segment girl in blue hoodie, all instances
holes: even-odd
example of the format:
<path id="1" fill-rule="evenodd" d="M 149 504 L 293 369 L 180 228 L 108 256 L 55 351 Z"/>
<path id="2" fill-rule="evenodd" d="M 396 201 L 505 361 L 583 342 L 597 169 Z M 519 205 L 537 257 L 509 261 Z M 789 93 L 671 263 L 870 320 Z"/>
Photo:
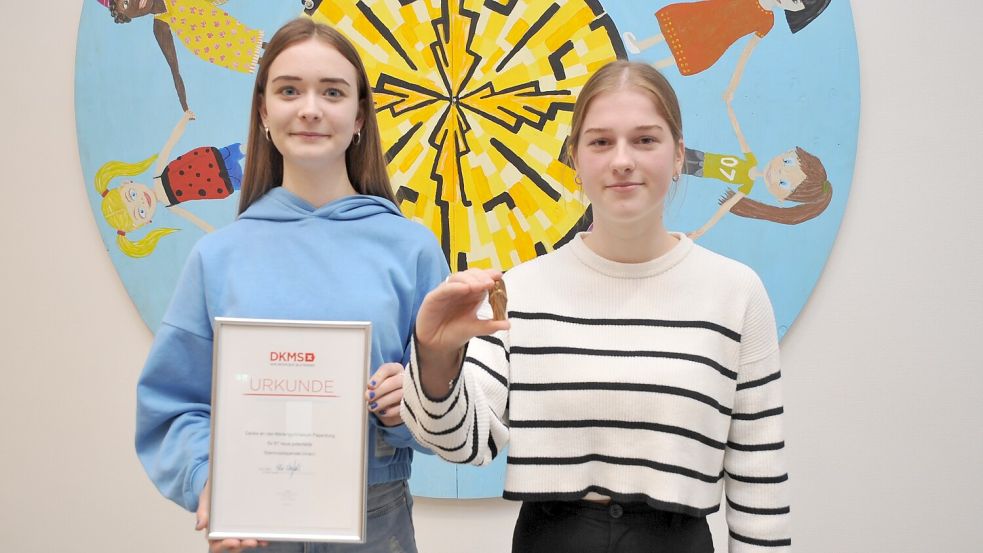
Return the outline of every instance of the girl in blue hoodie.
<path id="1" fill-rule="evenodd" d="M 400 421 L 401 367 L 408 359 L 409 343 L 417 311 L 426 293 L 447 277 L 446 261 L 431 231 L 404 218 L 395 205 L 383 155 L 367 74 L 355 48 L 338 31 L 304 18 L 286 24 L 271 38 L 257 73 L 238 219 L 232 224 L 204 237 L 191 252 L 169 307 L 163 319 L 138 384 L 136 447 L 140 460 L 161 493 L 197 515 L 197 529 L 207 527 L 213 320 L 214 316 L 304 320 L 367 320 L 372 322 L 371 363 L 375 369 L 365 394 L 370 416 L 368 450 L 367 543 L 360 545 L 308 544 L 308 550 L 333 551 L 416 551 L 410 514 L 412 502 L 407 487 L 413 448 L 420 448 Z M 212 552 L 265 545 L 252 540 L 212 541 Z M 305 543 L 274 543 L 269 550 L 303 552 Z"/>

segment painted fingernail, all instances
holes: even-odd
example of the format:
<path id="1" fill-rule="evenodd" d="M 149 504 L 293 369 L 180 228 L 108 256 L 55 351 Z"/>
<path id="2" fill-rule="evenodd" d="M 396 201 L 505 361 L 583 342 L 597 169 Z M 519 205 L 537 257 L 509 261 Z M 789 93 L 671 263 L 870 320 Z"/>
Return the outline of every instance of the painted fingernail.
<path id="1" fill-rule="evenodd" d="M 369 407 L 372 409 L 376 409 L 377 407 L 377 402 L 374 402 L 369 405 Z"/>
<path id="2" fill-rule="evenodd" d="M 374 391 L 370 391 L 369 394 L 369 399 L 373 399 L 375 397 L 375 393 Z"/>
<path id="3" fill-rule="evenodd" d="M 376 382 L 373 380 L 369 382 L 370 386 L 376 386 Z"/>
<path id="4" fill-rule="evenodd" d="M 385 415 L 386 414 L 386 410 L 383 410 L 379 411 L 380 416 L 381 415 Z"/>

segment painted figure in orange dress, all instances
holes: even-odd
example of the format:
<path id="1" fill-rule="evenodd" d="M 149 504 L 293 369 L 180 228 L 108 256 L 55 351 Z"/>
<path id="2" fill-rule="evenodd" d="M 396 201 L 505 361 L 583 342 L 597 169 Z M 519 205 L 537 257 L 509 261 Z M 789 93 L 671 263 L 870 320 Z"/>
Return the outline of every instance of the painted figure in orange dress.
<path id="1" fill-rule="evenodd" d="M 774 8 L 783 8 L 791 32 L 796 33 L 813 21 L 825 10 L 831 0 L 704 0 L 695 2 L 669 4 L 655 13 L 662 33 L 640 41 L 630 32 L 624 33 L 625 44 L 628 51 L 635 54 L 663 42 L 667 44 L 672 56 L 656 62 L 655 66 L 661 69 L 675 64 L 682 75 L 687 76 L 699 73 L 709 68 L 736 42 L 749 34 L 753 34 L 740 58 L 745 62 L 758 42 L 771 31 L 774 24 Z"/>

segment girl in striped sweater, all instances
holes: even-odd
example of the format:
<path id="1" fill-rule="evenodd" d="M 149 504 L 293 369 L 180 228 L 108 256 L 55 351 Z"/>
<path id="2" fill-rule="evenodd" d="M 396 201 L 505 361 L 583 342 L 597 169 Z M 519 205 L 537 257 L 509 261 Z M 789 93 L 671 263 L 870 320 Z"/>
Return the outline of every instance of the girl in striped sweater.
<path id="1" fill-rule="evenodd" d="M 662 218 L 668 189 L 679 179 L 684 158 L 681 117 L 675 93 L 662 75 L 648 65 L 616 61 L 599 70 L 584 86 L 573 113 L 569 155 L 593 210 L 594 226 L 553 252 L 502 273 L 474 269 L 455 274 L 426 297 L 417 318 L 414 348 L 405 376 L 402 416 L 418 440 L 451 462 L 485 465 L 509 445 L 504 498 L 523 502 L 513 537 L 513 552 L 563 552 L 713 551 L 706 516 L 720 508 L 725 491 L 730 552 L 790 551 L 789 522 L 777 335 L 771 306 L 761 281 L 750 268 L 700 247 L 683 234 L 666 231 Z M 508 284 L 507 320 L 494 320 L 486 298 L 497 279 Z"/>

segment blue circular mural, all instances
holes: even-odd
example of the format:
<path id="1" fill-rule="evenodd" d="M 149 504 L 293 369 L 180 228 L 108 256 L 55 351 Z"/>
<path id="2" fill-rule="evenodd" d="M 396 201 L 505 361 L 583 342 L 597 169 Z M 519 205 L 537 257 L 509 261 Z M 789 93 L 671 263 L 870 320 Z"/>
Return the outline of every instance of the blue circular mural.
<path id="1" fill-rule="evenodd" d="M 306 16 L 338 27 L 357 44 L 370 75 L 394 188 L 403 213 L 434 230 L 453 270 L 474 267 L 508 268 L 558 247 L 589 224 L 589 207 L 561 153 L 568 133 L 573 101 L 591 71 L 618 57 L 659 66 L 675 87 L 682 105 L 687 165 L 666 212 L 668 228 L 690 233 L 700 244 L 752 266 L 762 277 L 773 302 L 781 336 L 787 332 L 816 285 L 837 233 L 851 186 L 859 118 L 859 69 L 851 10 L 846 0 L 727 0 L 627 2 L 520 0 L 446 2 L 366 0 L 247 2 L 240 0 L 127 0 L 86 0 L 82 12 L 76 58 L 76 108 L 79 149 L 89 201 L 110 257 L 148 328 L 157 329 L 188 251 L 202 235 L 233 220 L 237 206 L 253 74 L 267 37 L 291 17 Z M 465 498 L 501 496 L 504 455 L 489 468 L 459 467 L 418 454 L 411 483 L 416 495 Z"/>

